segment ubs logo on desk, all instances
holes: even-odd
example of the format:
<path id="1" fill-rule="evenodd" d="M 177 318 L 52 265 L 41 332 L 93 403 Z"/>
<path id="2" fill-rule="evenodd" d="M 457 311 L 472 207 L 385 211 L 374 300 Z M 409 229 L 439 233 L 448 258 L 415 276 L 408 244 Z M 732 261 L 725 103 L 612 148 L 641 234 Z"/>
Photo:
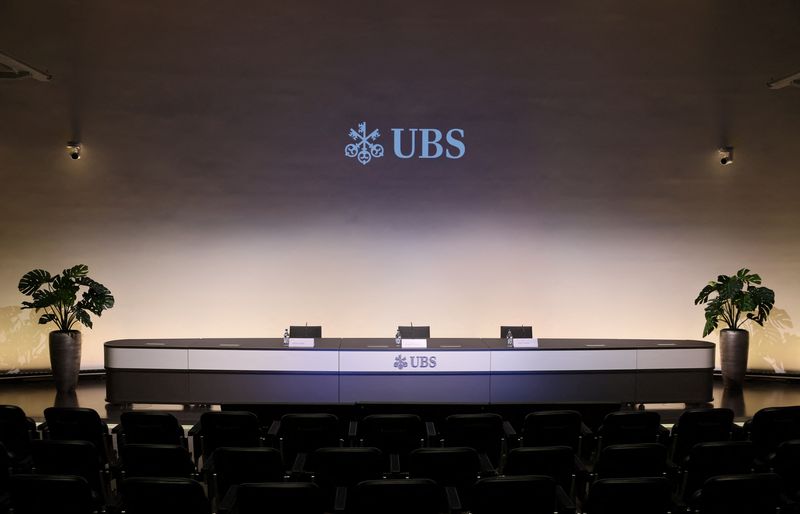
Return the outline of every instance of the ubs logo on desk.
<path id="1" fill-rule="evenodd" d="M 401 371 L 405 368 L 410 366 L 412 368 L 435 368 L 437 364 L 436 356 L 411 356 L 407 359 L 402 355 L 397 355 L 394 360 L 394 367 Z"/>

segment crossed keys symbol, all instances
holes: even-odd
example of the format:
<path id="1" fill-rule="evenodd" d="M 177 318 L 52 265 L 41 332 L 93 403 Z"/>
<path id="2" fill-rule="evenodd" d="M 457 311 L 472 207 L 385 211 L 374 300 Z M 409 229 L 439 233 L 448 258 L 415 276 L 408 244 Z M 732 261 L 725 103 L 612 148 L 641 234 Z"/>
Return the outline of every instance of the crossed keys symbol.
<path id="1" fill-rule="evenodd" d="M 358 131 L 351 128 L 348 136 L 356 142 L 348 144 L 345 148 L 345 155 L 351 158 L 355 157 L 363 166 L 370 162 L 373 157 L 378 158 L 382 157 L 384 154 L 383 146 L 374 142 L 380 137 L 380 133 L 377 128 L 367 135 L 366 123 L 362 121 L 358 125 Z"/>

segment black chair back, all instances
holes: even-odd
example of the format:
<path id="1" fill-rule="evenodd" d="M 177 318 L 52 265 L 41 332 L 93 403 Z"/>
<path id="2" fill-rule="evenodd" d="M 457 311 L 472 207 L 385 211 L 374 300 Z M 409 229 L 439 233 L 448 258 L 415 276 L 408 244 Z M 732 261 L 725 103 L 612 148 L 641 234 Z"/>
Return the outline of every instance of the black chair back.
<path id="1" fill-rule="evenodd" d="M 448 511 L 447 501 L 444 488 L 429 479 L 390 479 L 386 480 L 372 480 L 359 483 L 348 497 L 347 511 L 357 514 L 410 514 L 440 514 Z"/>
<path id="2" fill-rule="evenodd" d="M 751 473 L 756 455 L 754 445 L 748 441 L 725 441 L 719 442 L 699 443 L 690 450 L 688 456 L 684 461 L 683 468 L 685 472 L 682 493 L 683 501 L 689 501 L 691 497 L 702 485 L 708 478 L 719 475 L 746 474 Z"/>
<path id="3" fill-rule="evenodd" d="M 446 448 L 419 448 L 411 452 L 409 470 L 411 478 L 427 478 L 433 480 L 441 486 L 458 488 L 459 492 L 464 491 L 469 487 L 479 478 L 481 470 L 481 464 L 479 455 L 475 449 L 466 447 L 450 447 Z"/>
<path id="4" fill-rule="evenodd" d="M 660 430 L 660 415 L 653 411 L 619 411 L 610 413 L 605 417 L 603 423 L 598 430 L 598 435 L 601 447 L 620 444 L 627 444 L 651 442 L 658 442 Z"/>
<path id="5" fill-rule="evenodd" d="M 387 454 L 395 453 L 402 455 L 407 455 L 413 450 L 423 445 L 425 434 L 425 426 L 423 420 L 416 414 L 372 414 L 364 417 L 358 424 L 359 438 L 364 446 L 375 447 Z"/>
<path id="6" fill-rule="evenodd" d="M 21 465 L 30 458 L 30 444 L 32 431 L 35 431 L 35 426 L 20 407 L 13 405 L 0 405 L 0 443 L 4 444 L 11 460 L 13 466 Z"/>
<path id="7" fill-rule="evenodd" d="M 771 473 L 739 475 L 724 475 L 711 477 L 703 485 L 699 494 L 699 506 L 701 514 L 775 514 L 780 506 L 781 480 L 778 475 Z"/>
<path id="8" fill-rule="evenodd" d="M 657 443 L 638 443 L 636 444 L 614 445 L 604 447 L 595 465 L 594 472 L 597 478 L 623 478 L 656 477 L 664 476 L 667 470 L 668 451 L 666 447 Z"/>
<path id="9" fill-rule="evenodd" d="M 574 482 L 578 471 L 576 463 L 576 457 L 571 446 L 549 446 L 547 447 L 521 447 L 511 449 L 508 453 L 503 473 L 507 475 L 542 475 L 552 477 L 570 496 L 574 488 Z"/>
<path id="10" fill-rule="evenodd" d="M 137 477 L 124 480 L 121 485 L 122 499 L 122 507 L 126 514 L 210 514 L 211 510 L 202 485 L 194 480 L 182 478 L 149 478 Z"/>
<path id="11" fill-rule="evenodd" d="M 109 454 L 108 441 L 109 434 L 107 425 L 100 419 L 99 415 L 94 409 L 75 407 L 48 407 L 44 412 L 48 436 L 52 439 L 73 441 L 78 440 L 88 441 L 94 445 L 102 462 L 107 464 L 111 458 Z"/>
<path id="12" fill-rule="evenodd" d="M 672 511 L 671 491 L 672 486 L 669 480 L 663 477 L 650 477 L 646 478 L 611 478 L 598 480 L 591 485 L 584 509 L 585 514 L 665 514 Z"/>
<path id="13" fill-rule="evenodd" d="M 315 484 L 303 482 L 274 482 L 270 483 L 247 483 L 236 487 L 236 500 L 234 504 L 234 510 L 240 514 L 261 514 L 267 512 L 271 514 L 323 514 L 324 508 L 321 492 Z"/>
<path id="14" fill-rule="evenodd" d="M 470 509 L 473 514 L 551 514 L 558 511 L 556 484 L 552 478 L 544 476 L 530 475 L 492 477 L 479 480 L 472 487 L 470 493 Z"/>
<path id="15" fill-rule="evenodd" d="M 306 468 L 313 473 L 315 483 L 322 488 L 327 489 L 338 487 L 352 487 L 363 481 L 381 478 L 384 457 L 382 452 L 377 448 L 371 447 L 329 447 L 317 449 L 309 455 Z"/>
<path id="16" fill-rule="evenodd" d="M 800 438 L 800 406 L 790 406 L 788 407 L 770 407 L 759 410 L 753 417 L 749 425 L 750 431 L 750 440 L 755 444 L 757 451 L 760 455 L 766 456 L 775 451 L 781 442 Z"/>
<path id="17" fill-rule="evenodd" d="M 542 411 L 530 413 L 525 417 L 522 432 L 522 446 L 570 446 L 574 452 L 578 451 L 580 439 L 582 432 L 582 418 L 579 412 L 572 410 L 560 410 L 556 411 Z"/>
<path id="18" fill-rule="evenodd" d="M 223 446 L 244 447 L 256 447 L 261 445 L 261 433 L 258 419 L 255 414 L 245 411 L 213 411 L 202 413 L 200 420 L 202 443 L 202 453 L 205 459 L 209 458 L 216 449 Z"/>
<path id="19" fill-rule="evenodd" d="M 503 426 L 503 420 L 500 415 L 492 413 L 478 413 L 476 414 L 457 414 L 446 417 L 443 432 L 445 445 L 451 447 L 469 447 L 487 455 L 495 467 L 499 467 L 505 433 Z"/>
<path id="20" fill-rule="evenodd" d="M 91 514 L 95 512 L 97 507 L 94 501 L 91 488 L 85 479 L 79 476 L 36 474 L 19 474 L 11 477 L 11 491 L 10 502 L 15 514 Z"/>
<path id="21" fill-rule="evenodd" d="M 142 411 L 128 411 L 120 415 L 121 432 L 123 444 L 156 444 L 179 445 L 183 444 L 185 433 L 183 428 L 173 414 L 164 412 Z"/>
<path id="22" fill-rule="evenodd" d="M 339 446 L 340 442 L 339 420 L 336 415 L 325 413 L 317 413 L 299 414 L 289 413 L 281 417 L 278 435 L 284 462 L 291 464 L 298 453 L 309 453 L 319 448 Z"/>
<path id="23" fill-rule="evenodd" d="M 713 408 L 709 409 L 690 409 L 683 412 L 678 421 L 672 428 L 672 461 L 678 464 L 685 458 L 689 451 L 695 444 L 707 442 L 727 441 L 732 439 L 734 414 L 732 410 L 727 408 Z"/>
<path id="24" fill-rule="evenodd" d="M 211 470 L 215 477 L 215 494 L 217 498 L 223 498 L 231 486 L 252 482 L 277 482 L 283 480 L 286 468 L 281 457 L 280 453 L 277 449 L 264 447 L 220 447 L 215 450 L 212 460 L 214 465 Z"/>
<path id="25" fill-rule="evenodd" d="M 79 476 L 86 480 L 91 487 L 98 502 L 102 502 L 104 498 L 105 486 L 101 478 L 103 467 L 99 460 L 97 450 L 94 444 L 83 440 L 64 441 L 60 440 L 34 440 L 32 444 L 33 463 L 37 473 L 53 475 L 70 475 Z"/>
<path id="26" fill-rule="evenodd" d="M 126 477 L 175 477 L 192 478 L 195 472 L 195 468 L 191 456 L 186 448 L 181 445 L 165 444 L 127 444 L 120 448 L 121 464 Z"/>
<path id="27" fill-rule="evenodd" d="M 778 446 L 772 464 L 773 471 L 782 478 L 784 486 L 784 490 L 788 497 L 795 501 L 800 500 L 800 438 L 793 440 L 785 441 Z"/>

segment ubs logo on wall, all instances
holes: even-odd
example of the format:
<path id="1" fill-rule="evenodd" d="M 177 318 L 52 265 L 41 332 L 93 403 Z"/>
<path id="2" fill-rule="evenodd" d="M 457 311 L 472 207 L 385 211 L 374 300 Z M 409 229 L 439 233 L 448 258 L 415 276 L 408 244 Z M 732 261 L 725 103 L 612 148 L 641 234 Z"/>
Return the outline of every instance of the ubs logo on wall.
<path id="1" fill-rule="evenodd" d="M 461 159 L 465 154 L 464 129 L 454 128 L 444 131 L 434 128 L 392 128 L 393 140 L 393 153 L 397 158 L 404 159 L 418 158 L 423 159 Z M 358 129 L 350 129 L 349 136 L 354 142 L 345 145 L 345 156 L 349 158 L 356 158 L 362 165 L 366 165 L 374 158 L 382 158 L 384 154 L 384 146 L 377 142 L 381 135 L 378 129 L 368 131 L 366 123 L 362 121 L 358 125 Z"/>

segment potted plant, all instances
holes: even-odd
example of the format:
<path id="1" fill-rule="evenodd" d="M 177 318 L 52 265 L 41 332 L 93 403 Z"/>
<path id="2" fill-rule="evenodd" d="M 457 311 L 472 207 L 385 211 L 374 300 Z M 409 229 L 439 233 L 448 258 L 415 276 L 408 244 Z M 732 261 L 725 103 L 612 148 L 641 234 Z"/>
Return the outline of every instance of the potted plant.
<path id="1" fill-rule="evenodd" d="M 705 324 L 703 332 L 703 338 L 716 329 L 721 321 L 728 326 L 720 331 L 720 352 L 723 381 L 725 389 L 741 389 L 746 369 L 749 345 L 749 333 L 741 328 L 748 320 L 762 325 L 766 321 L 774 304 L 774 293 L 771 289 L 761 286 L 761 277 L 757 274 L 751 274 L 749 269 L 742 268 L 732 276 L 721 275 L 701 290 L 694 303 L 705 304 Z"/>
<path id="2" fill-rule="evenodd" d="M 58 393 L 74 393 L 77 384 L 80 367 L 81 347 L 81 332 L 72 329 L 78 322 L 90 328 L 94 326 L 89 313 L 101 316 L 103 310 L 114 307 L 114 298 L 108 288 L 90 278 L 87 265 L 80 264 L 64 270 L 61 274 L 52 276 L 49 272 L 37 268 L 25 274 L 20 280 L 18 287 L 20 292 L 32 297 L 32 301 L 22 301 L 22 309 L 33 309 L 44 312 L 37 322 L 41 324 L 54 323 L 58 329 L 49 333 L 49 345 L 51 366 Z"/>

